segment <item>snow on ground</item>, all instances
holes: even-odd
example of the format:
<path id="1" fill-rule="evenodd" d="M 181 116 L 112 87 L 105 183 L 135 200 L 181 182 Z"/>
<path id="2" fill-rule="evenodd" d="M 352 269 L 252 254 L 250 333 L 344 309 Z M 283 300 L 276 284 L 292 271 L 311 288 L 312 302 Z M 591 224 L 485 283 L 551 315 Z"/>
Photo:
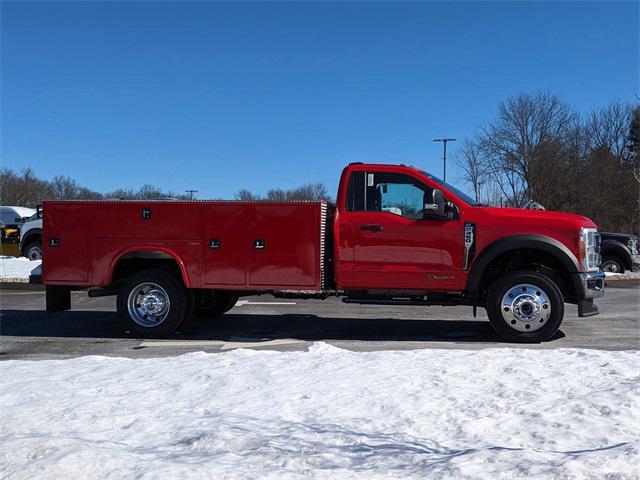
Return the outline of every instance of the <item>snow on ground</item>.
<path id="1" fill-rule="evenodd" d="M 624 273 L 617 273 L 605 272 L 605 275 L 608 281 L 615 280 L 621 280 L 640 279 L 640 271 L 633 272 L 627 271 Z"/>
<path id="2" fill-rule="evenodd" d="M 524 349 L 490 349 L 479 351 L 433 350 L 370 352 L 350 352 L 317 342 L 307 353 L 241 350 L 217 354 L 194 353 L 172 358 L 148 359 L 85 357 L 67 360 L 0 361 L 0 478 L 23 479 L 41 478 L 242 479 L 320 478 L 325 479 L 433 478 L 444 479 L 492 479 L 532 478 L 631 479 L 640 476 L 640 353 L 566 349 L 545 351 Z"/>
<path id="3" fill-rule="evenodd" d="M 41 260 L 31 261 L 24 257 L 20 257 L 0 256 L 0 282 L 24 282 L 28 281 L 29 277 L 32 273 L 36 274 L 40 274 Z"/>

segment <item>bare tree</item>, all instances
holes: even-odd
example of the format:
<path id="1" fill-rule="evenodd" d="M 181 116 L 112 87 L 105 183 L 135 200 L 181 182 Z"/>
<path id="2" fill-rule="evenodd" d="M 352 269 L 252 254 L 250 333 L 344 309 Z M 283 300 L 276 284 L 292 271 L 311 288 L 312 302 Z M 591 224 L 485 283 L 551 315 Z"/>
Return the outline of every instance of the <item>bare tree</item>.
<path id="1" fill-rule="evenodd" d="M 481 192 L 480 189 L 482 184 L 486 181 L 488 176 L 486 166 L 483 161 L 481 147 L 476 139 L 471 140 L 467 139 L 463 143 L 462 147 L 458 150 L 454 159 L 455 164 L 460 168 L 463 173 L 463 180 L 470 184 L 473 190 L 476 201 L 480 201 Z"/>
<path id="2" fill-rule="evenodd" d="M 615 101 L 610 103 L 607 107 L 593 111 L 588 117 L 585 123 L 585 127 L 589 150 L 594 151 L 601 149 L 606 149 L 613 155 L 622 161 L 626 161 L 629 154 L 628 143 L 631 125 L 634 112 L 632 105 L 619 101 Z"/>
<path id="3" fill-rule="evenodd" d="M 276 188 L 268 191 L 265 197 L 253 193 L 246 189 L 242 189 L 233 196 L 238 200 L 245 201 L 254 201 L 265 200 L 277 202 L 296 201 L 315 201 L 324 200 L 331 202 L 332 200 L 328 193 L 326 186 L 321 183 L 309 183 L 298 187 L 285 190 L 285 189 Z"/>
<path id="4" fill-rule="evenodd" d="M 31 207 L 35 207 L 44 200 L 51 197 L 51 188 L 49 182 L 38 179 L 31 168 L 24 169 L 19 175 L 10 170 L 5 168 L 0 172 L 0 194 L 3 205 L 14 205 Z"/>
<path id="5" fill-rule="evenodd" d="M 259 200 L 259 197 L 255 195 L 247 189 L 240 189 L 234 196 L 236 200 L 249 202 L 250 201 L 254 201 Z"/>
<path id="6" fill-rule="evenodd" d="M 283 202 L 288 200 L 288 192 L 284 190 L 280 189 L 272 189 L 267 192 L 266 199 L 267 200 L 275 202 Z"/>
<path id="7" fill-rule="evenodd" d="M 287 200 L 292 201 L 316 201 L 325 200 L 332 201 L 324 184 L 318 182 L 316 183 L 308 183 L 296 188 L 291 189 L 287 191 Z"/>
<path id="8" fill-rule="evenodd" d="M 532 186 L 536 185 L 542 172 L 538 169 L 532 168 L 546 144 L 563 138 L 575 123 L 576 116 L 572 109 L 557 97 L 547 92 L 531 94 L 521 94 L 500 103 L 497 118 L 486 125 L 480 131 L 479 144 L 487 158 L 488 170 L 503 192 L 515 206 L 522 206 L 534 196 L 536 192 L 532 190 Z"/>
<path id="9" fill-rule="evenodd" d="M 137 193 L 137 198 L 142 199 L 153 199 L 170 197 L 172 196 L 170 192 L 163 192 L 159 187 L 150 184 L 146 184 L 141 187 Z"/>
<path id="10" fill-rule="evenodd" d="M 628 153 L 634 178 L 638 184 L 640 181 L 640 105 L 636 105 L 632 114 L 629 127 L 628 142 Z"/>

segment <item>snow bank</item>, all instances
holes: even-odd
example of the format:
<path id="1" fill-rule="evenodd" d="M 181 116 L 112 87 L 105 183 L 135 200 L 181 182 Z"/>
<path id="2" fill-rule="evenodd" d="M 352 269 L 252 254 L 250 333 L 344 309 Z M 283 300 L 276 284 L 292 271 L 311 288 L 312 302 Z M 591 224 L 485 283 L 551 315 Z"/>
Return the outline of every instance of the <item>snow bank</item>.
<path id="1" fill-rule="evenodd" d="M 560 350 L 490 349 L 479 351 L 432 350 L 354 353 L 316 342 L 308 352 L 279 352 L 240 350 L 218 354 L 196 353 L 161 359 L 132 359 L 93 357 L 51 361 L 5 361 L 0 363 L 0 478 L 141 478 L 145 479 L 190 478 L 313 478 L 326 479 L 435 478 L 468 479 L 545 478 L 638 478 L 640 461 L 640 353 L 564 349 Z"/>
<path id="2" fill-rule="evenodd" d="M 0 282 L 27 282 L 30 274 L 40 274 L 41 260 L 31 261 L 24 257 L 20 257 L 0 256 Z"/>
<path id="3" fill-rule="evenodd" d="M 605 274 L 607 281 L 618 280 L 640 280 L 640 272 L 633 272 L 627 271 L 624 273 L 617 273 L 605 272 Z"/>

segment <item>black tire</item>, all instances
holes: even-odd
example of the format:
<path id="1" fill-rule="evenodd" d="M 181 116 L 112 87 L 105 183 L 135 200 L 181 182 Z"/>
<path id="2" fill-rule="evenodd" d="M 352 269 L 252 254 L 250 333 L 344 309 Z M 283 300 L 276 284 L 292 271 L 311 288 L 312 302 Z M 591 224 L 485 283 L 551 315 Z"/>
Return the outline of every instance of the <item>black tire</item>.
<path id="1" fill-rule="evenodd" d="M 217 318 L 233 308 L 238 300 L 238 296 L 231 293 L 211 290 L 201 290 L 195 292 L 195 311 L 198 316 L 210 318 Z"/>
<path id="2" fill-rule="evenodd" d="M 600 269 L 604 272 L 619 273 L 624 273 L 625 269 L 624 267 L 624 263 L 619 257 L 612 255 L 604 255 L 602 261 Z"/>
<path id="3" fill-rule="evenodd" d="M 136 273 L 124 282 L 119 291 L 117 301 L 117 310 L 122 319 L 128 323 L 130 329 L 138 335 L 144 338 L 160 338 L 165 337 L 176 331 L 181 325 L 191 317 L 193 310 L 193 301 L 191 292 L 186 289 L 180 280 L 173 275 L 165 271 L 157 269 L 150 269 Z M 167 305 L 162 311 L 162 319 L 156 318 L 152 312 L 149 316 L 152 320 L 147 322 L 140 316 L 146 304 L 153 305 Z M 163 299 L 165 295 L 169 302 L 149 301 L 143 304 L 136 302 L 136 298 L 153 300 L 154 292 L 157 292 L 157 297 Z M 150 288 L 144 296 L 146 285 Z"/>
<path id="4" fill-rule="evenodd" d="M 510 342 L 525 343 L 537 343 L 552 338 L 559 328 L 564 317 L 564 300 L 560 290 L 553 280 L 544 275 L 529 271 L 517 271 L 504 274 L 488 291 L 486 309 L 491 325 L 498 335 Z"/>
<path id="5" fill-rule="evenodd" d="M 24 250 L 24 256 L 30 260 L 42 260 L 43 254 L 42 246 L 40 241 L 34 241 L 29 243 Z"/>

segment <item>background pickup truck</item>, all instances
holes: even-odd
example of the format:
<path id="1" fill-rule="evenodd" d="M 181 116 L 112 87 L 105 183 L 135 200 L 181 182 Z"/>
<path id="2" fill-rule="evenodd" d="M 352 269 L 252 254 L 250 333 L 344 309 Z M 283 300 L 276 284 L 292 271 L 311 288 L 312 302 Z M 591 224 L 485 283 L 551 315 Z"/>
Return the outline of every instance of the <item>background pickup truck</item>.
<path id="1" fill-rule="evenodd" d="M 640 267 L 640 253 L 639 249 L 640 245 L 638 236 L 630 234 L 618 233 L 606 233 L 601 233 L 601 252 L 602 260 L 601 267 L 602 271 L 612 273 L 623 273 L 627 270 L 631 271 L 635 268 Z"/>
<path id="2" fill-rule="evenodd" d="M 342 173 L 335 207 L 324 202 L 293 202 L 289 203 L 218 201 L 165 202 L 161 201 L 80 201 L 46 202 L 43 230 L 44 248 L 43 279 L 47 286 L 47 311 L 70 309 L 70 289 L 91 287 L 89 296 L 116 295 L 119 314 L 142 336 L 159 337 L 168 335 L 191 317 L 194 308 L 205 309 L 214 317 L 232 308 L 239 296 L 266 293 L 287 297 L 322 298 L 338 294 L 346 303 L 416 305 L 467 305 L 486 308 L 493 329 L 508 341 L 537 342 L 552 337 L 562 322 L 565 302 L 577 304 L 580 317 L 599 313 L 592 300 L 604 294 L 604 274 L 599 271 L 599 237 L 595 224 L 587 218 L 557 212 L 483 207 L 450 185 L 417 168 L 401 165 L 349 164 Z M 174 228 L 178 218 L 181 228 Z"/>

